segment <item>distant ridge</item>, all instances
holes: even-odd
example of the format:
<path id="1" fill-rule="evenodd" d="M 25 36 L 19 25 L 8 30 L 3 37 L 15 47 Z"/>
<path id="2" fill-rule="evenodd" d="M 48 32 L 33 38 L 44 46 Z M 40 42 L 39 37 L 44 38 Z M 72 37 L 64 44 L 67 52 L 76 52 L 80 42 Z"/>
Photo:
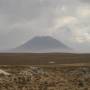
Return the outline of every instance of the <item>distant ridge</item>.
<path id="1" fill-rule="evenodd" d="M 61 42 L 57 40 L 52 37 L 48 36 L 39 36 L 32 38 L 32 39 L 20 46 L 14 49 L 13 51 L 22 52 L 58 52 L 61 51 L 59 52 L 70 50 L 70 48 L 69 47 L 65 45 Z"/>

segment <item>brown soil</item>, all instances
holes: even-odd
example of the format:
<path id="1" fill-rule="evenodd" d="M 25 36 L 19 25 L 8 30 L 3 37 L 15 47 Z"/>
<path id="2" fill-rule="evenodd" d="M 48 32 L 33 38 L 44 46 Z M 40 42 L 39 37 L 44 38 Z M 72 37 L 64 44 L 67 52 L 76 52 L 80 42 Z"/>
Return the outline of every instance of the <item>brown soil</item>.
<path id="1" fill-rule="evenodd" d="M 1 53 L 0 56 L 0 64 L 3 65 L 44 65 L 59 64 L 65 64 L 80 63 L 90 63 L 90 54 L 73 54 L 59 53 L 41 53 L 43 54 L 39 53 Z M 50 63 L 50 62 L 54 62 L 55 63 Z"/>

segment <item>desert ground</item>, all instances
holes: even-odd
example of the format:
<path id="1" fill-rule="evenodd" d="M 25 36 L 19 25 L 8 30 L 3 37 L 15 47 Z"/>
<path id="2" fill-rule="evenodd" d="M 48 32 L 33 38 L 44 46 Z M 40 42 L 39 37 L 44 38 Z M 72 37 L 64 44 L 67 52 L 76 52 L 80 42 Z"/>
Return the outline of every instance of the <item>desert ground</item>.
<path id="1" fill-rule="evenodd" d="M 62 53 L 64 54 L 56 53 L 35 53 L 1 53 L 0 56 L 0 90 L 90 90 L 90 55 L 88 54 L 68 54 Z"/>
<path id="2" fill-rule="evenodd" d="M 75 54 L 67 53 L 69 54 L 65 53 L 0 53 L 0 65 L 47 65 L 56 64 L 54 65 L 59 64 L 66 64 L 81 63 L 90 63 L 90 54 Z"/>
<path id="3" fill-rule="evenodd" d="M 52 67 L 49 65 L 44 65 L 46 66 L 41 65 L 39 66 L 23 65 L 15 66 L 17 65 L 1 65 L 0 68 L 0 90 L 90 90 L 90 67 L 88 64 L 87 66 L 83 64 L 82 65 L 78 64 L 79 65 L 75 64 L 65 65 L 65 67 L 63 63 L 63 65 L 56 66 L 56 67 L 52 65 Z"/>

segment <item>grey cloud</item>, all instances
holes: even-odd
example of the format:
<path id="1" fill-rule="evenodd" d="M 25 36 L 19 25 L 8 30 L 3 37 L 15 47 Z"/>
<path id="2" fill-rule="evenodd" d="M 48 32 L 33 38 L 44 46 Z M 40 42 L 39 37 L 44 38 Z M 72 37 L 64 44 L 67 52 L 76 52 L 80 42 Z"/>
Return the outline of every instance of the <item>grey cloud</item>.
<path id="1" fill-rule="evenodd" d="M 41 9 L 40 6 L 39 2 L 36 1 L 38 0 L 7 0 L 9 1 L 5 0 L 1 0 L 0 5 L 1 3 L 0 8 L 0 13 L 6 14 L 7 16 L 15 18 L 15 17 L 20 18 L 24 18 L 31 19 L 39 16 L 41 10 L 39 9 Z"/>
<path id="2" fill-rule="evenodd" d="M 78 0 L 81 2 L 86 3 L 90 3 L 90 0 Z"/>
<path id="3" fill-rule="evenodd" d="M 0 49 L 5 48 L 15 47 L 25 42 L 30 39 L 36 35 L 51 35 L 51 32 L 48 30 L 51 28 L 55 25 L 56 25 L 55 21 L 63 16 L 69 16 L 73 17 L 78 18 L 77 11 L 79 6 L 83 7 L 84 4 L 82 3 L 85 1 L 73 0 L 0 0 Z M 61 37 L 60 36 L 61 34 L 59 30 L 58 29 L 56 36 L 58 33 L 58 39 L 60 40 Z M 68 27 L 69 26 L 64 26 L 63 35 L 65 31 L 65 35 L 68 34 L 67 33 L 65 29 L 68 29 L 64 27 Z M 67 37 L 63 36 L 62 40 L 62 41 L 64 40 L 67 44 Z M 80 22 L 84 21 L 80 19 L 79 23 Z M 75 30 L 74 27 L 76 27 L 74 24 L 73 29 L 74 30 Z M 84 0 L 88 2 L 90 1 L 88 0 Z M 61 22 L 60 24 L 62 24 Z"/>

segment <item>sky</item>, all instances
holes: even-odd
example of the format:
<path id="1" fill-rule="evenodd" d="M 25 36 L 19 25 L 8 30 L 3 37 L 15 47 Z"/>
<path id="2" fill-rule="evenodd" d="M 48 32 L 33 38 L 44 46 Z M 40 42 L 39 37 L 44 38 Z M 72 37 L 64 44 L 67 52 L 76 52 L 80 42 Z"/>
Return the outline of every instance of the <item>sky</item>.
<path id="1" fill-rule="evenodd" d="M 64 43 L 70 47 L 83 51 L 84 50 L 89 51 L 90 49 L 90 0 L 0 0 L 0 50 L 6 50 L 12 48 L 14 48 L 26 42 L 32 38 L 36 36 L 51 36 Z"/>

